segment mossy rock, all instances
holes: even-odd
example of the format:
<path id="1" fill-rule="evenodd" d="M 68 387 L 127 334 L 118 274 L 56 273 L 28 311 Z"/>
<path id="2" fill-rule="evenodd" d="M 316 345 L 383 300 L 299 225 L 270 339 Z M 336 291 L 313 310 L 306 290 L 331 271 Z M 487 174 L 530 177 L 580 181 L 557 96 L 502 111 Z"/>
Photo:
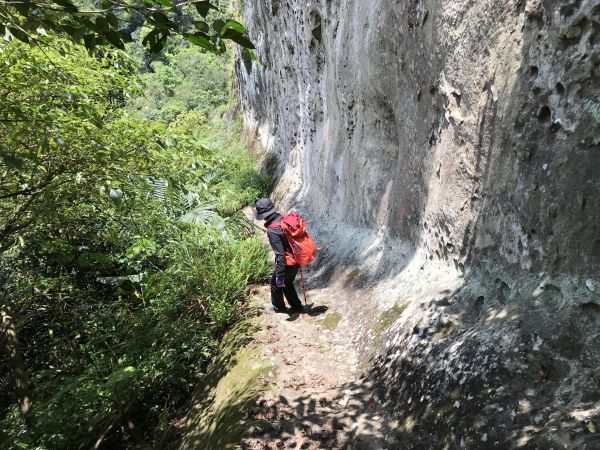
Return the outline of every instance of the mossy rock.
<path id="1" fill-rule="evenodd" d="M 433 410 L 435 415 L 438 419 L 440 419 L 445 416 L 451 415 L 455 415 L 455 400 L 447 399 L 433 406 Z"/>
<path id="2" fill-rule="evenodd" d="M 262 327 L 260 317 L 252 317 L 237 325 L 225 338 L 221 347 L 220 356 L 211 366 L 204 380 L 204 386 L 197 391 L 186 425 L 187 429 L 179 448 L 186 449 L 218 450 L 234 448 L 245 433 L 248 426 L 245 419 L 248 411 L 260 393 L 267 389 L 263 378 L 273 369 L 270 359 L 261 357 L 260 350 L 250 345 Z"/>
<path id="3" fill-rule="evenodd" d="M 398 320 L 404 312 L 408 306 L 408 301 L 403 301 L 401 302 L 397 301 L 391 308 L 383 312 L 379 317 L 375 323 L 372 329 L 376 336 L 379 336 Z"/>
<path id="4" fill-rule="evenodd" d="M 331 331 L 334 331 L 337 327 L 342 318 L 341 314 L 337 313 L 331 313 L 326 315 L 326 316 L 321 323 L 324 328 Z"/>
<path id="5" fill-rule="evenodd" d="M 360 273 L 359 269 L 354 268 L 347 276 L 344 282 L 344 287 L 347 287 L 352 284 L 352 283 Z"/>
<path id="6" fill-rule="evenodd" d="M 432 340 L 434 341 L 438 341 L 453 335 L 457 333 L 459 329 L 458 325 L 454 324 L 451 325 L 443 327 L 438 331 L 432 335 Z"/>

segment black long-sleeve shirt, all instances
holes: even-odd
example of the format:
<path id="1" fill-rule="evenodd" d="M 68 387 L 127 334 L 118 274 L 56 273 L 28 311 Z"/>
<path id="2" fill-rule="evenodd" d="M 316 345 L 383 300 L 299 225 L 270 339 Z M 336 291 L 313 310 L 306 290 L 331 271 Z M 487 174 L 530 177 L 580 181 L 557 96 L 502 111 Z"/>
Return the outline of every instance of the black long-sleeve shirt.
<path id="1" fill-rule="evenodd" d="M 267 228 L 267 234 L 270 244 L 275 255 L 275 260 L 276 264 L 275 273 L 276 277 L 284 278 L 286 270 L 286 260 L 285 253 L 291 253 L 291 249 L 288 242 L 284 231 L 278 226 L 273 227 L 272 225 L 281 222 L 282 217 L 279 213 L 274 219 L 264 224 Z"/>

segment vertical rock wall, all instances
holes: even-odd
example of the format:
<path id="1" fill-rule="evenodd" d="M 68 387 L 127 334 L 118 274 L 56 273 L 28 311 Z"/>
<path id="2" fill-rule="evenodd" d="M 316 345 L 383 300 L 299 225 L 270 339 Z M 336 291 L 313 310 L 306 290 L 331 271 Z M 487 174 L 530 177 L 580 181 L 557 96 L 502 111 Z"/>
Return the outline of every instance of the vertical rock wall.
<path id="1" fill-rule="evenodd" d="M 492 404 L 499 404 L 498 427 L 485 433 L 502 443 L 539 441 L 549 423 L 556 427 L 549 442 L 563 445 L 571 439 L 587 439 L 586 419 L 594 416 L 600 370 L 600 29 L 600 2 L 589 0 L 371 0 L 243 0 L 243 13 L 261 65 L 240 58 L 237 68 L 246 127 L 263 156 L 264 168 L 278 179 L 274 197 L 283 204 L 297 206 L 311 219 L 327 249 L 323 275 L 341 277 L 344 267 L 357 267 L 350 284 L 366 290 L 376 316 L 401 302 L 410 306 L 380 337 L 357 325 L 365 340 L 384 339 L 388 358 L 377 362 L 372 376 L 384 381 L 380 393 L 390 408 L 407 417 L 418 417 L 420 424 L 444 422 L 448 425 L 433 441 L 474 446 L 483 433 L 475 417 Z M 488 396 L 478 404 L 456 399 L 456 415 L 437 412 L 454 396 L 481 397 L 483 391 L 503 386 L 506 396 Z M 531 387 L 539 398 L 520 412 L 519 403 Z M 519 419 L 519 433 L 513 436 L 505 431 Z M 462 420 L 465 432 L 449 431 Z"/>

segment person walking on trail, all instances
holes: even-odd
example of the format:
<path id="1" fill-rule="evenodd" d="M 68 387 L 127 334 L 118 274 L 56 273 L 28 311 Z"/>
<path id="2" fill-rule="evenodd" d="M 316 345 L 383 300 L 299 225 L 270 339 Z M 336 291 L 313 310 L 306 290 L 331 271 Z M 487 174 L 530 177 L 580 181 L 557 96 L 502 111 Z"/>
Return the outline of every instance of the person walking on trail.
<path id="1" fill-rule="evenodd" d="M 275 311 L 289 314 L 304 312 L 304 308 L 299 298 L 294 285 L 294 280 L 297 274 L 300 269 L 300 265 L 295 262 L 291 246 L 284 230 L 281 226 L 283 217 L 276 209 L 270 198 L 262 198 L 256 203 L 255 207 L 256 211 L 255 216 L 257 220 L 264 220 L 270 245 L 275 255 L 275 259 L 276 265 L 271 280 L 271 301 Z M 290 307 L 288 309 L 284 302 L 284 295 Z"/>

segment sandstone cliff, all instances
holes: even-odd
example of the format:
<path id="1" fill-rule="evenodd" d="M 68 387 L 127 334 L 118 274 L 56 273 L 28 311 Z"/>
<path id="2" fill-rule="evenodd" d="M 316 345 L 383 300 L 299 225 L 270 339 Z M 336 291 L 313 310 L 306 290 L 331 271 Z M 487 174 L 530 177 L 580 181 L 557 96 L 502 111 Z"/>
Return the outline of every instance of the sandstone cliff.
<path id="1" fill-rule="evenodd" d="M 401 419 L 407 448 L 539 448 L 598 448 L 600 439 L 594 431 L 600 420 L 600 2 L 591 0 L 371 0 L 243 0 L 243 13 L 261 65 L 240 57 L 237 70 L 247 133 L 263 156 L 263 168 L 277 179 L 274 199 L 307 215 L 325 249 L 319 269 L 312 274 L 313 283 L 332 284 L 356 300 L 347 304 L 347 320 L 355 322 L 356 339 L 364 343 L 364 359 L 372 358 L 368 370 L 389 413 Z"/>

